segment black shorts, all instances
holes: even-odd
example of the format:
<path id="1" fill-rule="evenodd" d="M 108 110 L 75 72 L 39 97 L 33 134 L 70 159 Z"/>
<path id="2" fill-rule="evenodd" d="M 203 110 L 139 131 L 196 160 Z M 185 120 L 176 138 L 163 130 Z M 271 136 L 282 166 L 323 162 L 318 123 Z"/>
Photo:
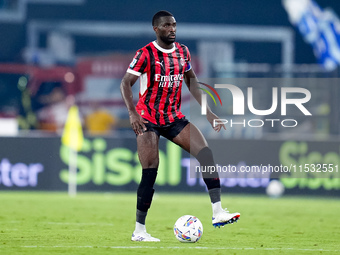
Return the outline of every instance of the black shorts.
<path id="1" fill-rule="evenodd" d="M 182 119 L 176 120 L 173 122 L 169 124 L 160 126 L 150 122 L 150 120 L 148 123 L 144 123 L 147 129 L 145 132 L 152 131 L 150 132 L 155 132 L 159 137 L 160 135 L 172 141 L 184 128 L 189 122 L 184 116 Z"/>

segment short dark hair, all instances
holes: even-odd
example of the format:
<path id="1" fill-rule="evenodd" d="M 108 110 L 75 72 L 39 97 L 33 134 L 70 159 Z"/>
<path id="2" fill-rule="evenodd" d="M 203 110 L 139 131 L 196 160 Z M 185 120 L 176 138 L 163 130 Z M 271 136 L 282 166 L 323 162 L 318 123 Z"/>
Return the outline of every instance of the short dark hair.
<path id="1" fill-rule="evenodd" d="M 166 16 L 172 16 L 173 18 L 173 14 L 167 11 L 163 10 L 159 11 L 153 16 L 152 22 L 152 26 L 157 26 L 157 23 L 160 18 Z"/>

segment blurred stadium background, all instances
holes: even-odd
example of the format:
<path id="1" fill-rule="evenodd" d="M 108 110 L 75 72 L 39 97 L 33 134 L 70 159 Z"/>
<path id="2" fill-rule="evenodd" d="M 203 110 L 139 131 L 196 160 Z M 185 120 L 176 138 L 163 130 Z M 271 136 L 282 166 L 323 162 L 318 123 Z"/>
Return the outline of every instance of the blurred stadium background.
<path id="1" fill-rule="evenodd" d="M 166 9 L 173 13 L 178 23 L 177 41 L 187 45 L 193 57 L 193 65 L 198 77 L 271 78 L 303 78 L 312 79 L 310 89 L 314 99 L 311 106 L 313 116 L 293 132 L 260 128 L 255 131 L 232 129 L 225 133 L 228 145 L 227 154 L 233 165 L 245 164 L 249 165 L 260 164 L 261 159 L 270 158 L 272 165 L 288 164 L 321 163 L 338 165 L 340 160 L 339 141 L 340 120 L 339 91 L 340 35 L 340 2 L 322 0 L 314 1 L 279 1 L 265 0 L 221 1 L 154 1 L 146 3 L 141 1 L 82 0 L 0 0 L 0 30 L 2 35 L 0 57 L 0 190 L 67 191 L 69 154 L 60 139 L 69 107 L 74 101 L 79 108 L 85 139 L 82 150 L 78 154 L 78 171 L 77 182 L 79 191 L 134 191 L 139 183 L 140 169 L 136 152 L 135 137 L 130 128 L 127 112 L 119 91 L 120 82 L 136 50 L 155 38 L 151 25 L 151 17 L 157 10 Z M 157 180 L 157 191 L 205 191 L 201 181 L 189 178 L 188 169 L 189 155 L 165 140 L 161 140 L 161 156 L 160 174 Z M 287 194 L 302 194 L 340 196 L 340 182 L 336 175 L 330 174 L 327 179 L 317 177 L 283 180 Z M 259 180 L 238 175 L 235 179 L 222 181 L 228 192 L 247 193 L 264 193 L 271 176 Z M 190 116 L 189 91 L 183 89 L 183 112 Z M 323 78 L 332 81 L 324 85 L 313 81 Z M 138 95 L 138 84 L 134 86 L 135 99 Z M 103 121 L 104 128 L 97 128 L 98 121 Z M 207 133 L 208 138 L 213 140 L 215 135 Z M 263 99 L 260 94 L 254 101 Z"/>

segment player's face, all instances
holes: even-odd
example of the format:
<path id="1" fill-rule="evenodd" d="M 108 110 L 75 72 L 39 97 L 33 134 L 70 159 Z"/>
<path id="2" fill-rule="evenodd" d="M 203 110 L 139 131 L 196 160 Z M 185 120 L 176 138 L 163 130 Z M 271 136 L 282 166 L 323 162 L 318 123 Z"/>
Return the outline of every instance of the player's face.
<path id="1" fill-rule="evenodd" d="M 176 21 L 174 17 L 170 16 L 164 16 L 166 17 L 161 17 L 159 21 L 159 24 L 155 29 L 157 36 L 161 41 L 168 45 L 173 44 L 171 43 L 175 42 L 176 36 Z"/>

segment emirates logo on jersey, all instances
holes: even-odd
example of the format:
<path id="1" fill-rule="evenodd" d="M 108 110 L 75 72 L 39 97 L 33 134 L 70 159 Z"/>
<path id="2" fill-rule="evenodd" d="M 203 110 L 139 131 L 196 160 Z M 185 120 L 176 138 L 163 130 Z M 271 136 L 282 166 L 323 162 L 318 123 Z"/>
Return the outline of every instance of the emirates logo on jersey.
<path id="1" fill-rule="evenodd" d="M 169 75 L 166 76 L 158 74 L 155 74 L 154 81 L 159 82 L 159 87 L 175 87 L 179 86 L 183 79 L 183 74 Z"/>
<path id="2" fill-rule="evenodd" d="M 182 81 L 183 79 L 183 74 L 169 75 L 167 76 L 159 74 L 155 74 L 155 78 L 154 80 L 158 82 L 163 81 Z"/>

